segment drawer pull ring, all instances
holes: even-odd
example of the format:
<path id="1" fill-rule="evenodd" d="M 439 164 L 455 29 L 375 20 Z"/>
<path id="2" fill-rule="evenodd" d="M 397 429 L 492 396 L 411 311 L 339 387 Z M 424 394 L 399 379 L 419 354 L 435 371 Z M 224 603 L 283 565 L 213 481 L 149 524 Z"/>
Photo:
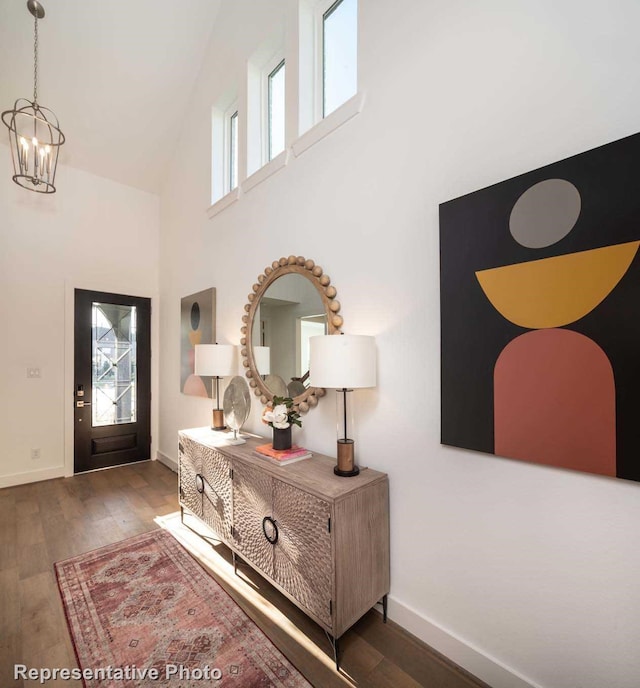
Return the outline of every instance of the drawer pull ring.
<path id="1" fill-rule="evenodd" d="M 273 545 L 277 543 L 279 535 L 277 525 L 274 519 L 268 516 L 263 518 L 262 525 L 264 535 L 267 540 Z M 271 527 L 271 537 L 267 531 L 267 523 L 269 523 Z"/>
<path id="2" fill-rule="evenodd" d="M 198 473 L 195 477 L 197 491 L 201 494 L 204 492 L 204 480 L 202 475 Z"/>

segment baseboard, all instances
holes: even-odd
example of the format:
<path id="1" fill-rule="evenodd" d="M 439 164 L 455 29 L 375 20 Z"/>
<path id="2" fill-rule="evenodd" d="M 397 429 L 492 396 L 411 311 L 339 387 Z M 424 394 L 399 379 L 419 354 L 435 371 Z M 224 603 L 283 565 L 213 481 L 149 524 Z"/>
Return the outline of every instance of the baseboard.
<path id="1" fill-rule="evenodd" d="M 156 455 L 156 460 L 157 460 L 169 468 L 176 473 L 178 472 L 178 466 L 177 462 L 172 459 L 161 452 L 157 450 Z"/>
<path id="2" fill-rule="evenodd" d="M 525 677 L 456 635 L 423 616 L 408 606 L 390 596 L 388 606 L 389 618 L 470 673 L 485 682 L 493 688 L 543 688 L 538 684 Z"/>
<path id="3" fill-rule="evenodd" d="M 8 475 L 0 476 L 0 488 L 10 487 L 57 478 L 64 477 L 65 473 L 65 466 L 54 467 L 54 468 L 43 469 Z"/>

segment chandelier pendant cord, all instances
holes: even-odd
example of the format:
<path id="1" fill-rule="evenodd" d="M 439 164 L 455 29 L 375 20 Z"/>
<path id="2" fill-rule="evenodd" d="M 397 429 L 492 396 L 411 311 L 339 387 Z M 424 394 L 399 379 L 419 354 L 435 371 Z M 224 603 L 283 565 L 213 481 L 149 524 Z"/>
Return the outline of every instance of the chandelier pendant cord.
<path id="1" fill-rule="evenodd" d="M 37 13 L 34 16 L 34 97 L 33 99 L 34 105 L 37 105 L 37 98 L 38 76 L 38 18 Z"/>

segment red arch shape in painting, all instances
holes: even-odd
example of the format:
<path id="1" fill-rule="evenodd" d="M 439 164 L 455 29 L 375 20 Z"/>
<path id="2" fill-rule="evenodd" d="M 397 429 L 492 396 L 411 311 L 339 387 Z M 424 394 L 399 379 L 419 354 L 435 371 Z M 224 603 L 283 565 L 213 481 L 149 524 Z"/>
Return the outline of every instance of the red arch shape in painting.
<path id="1" fill-rule="evenodd" d="M 611 476 L 616 476 L 615 385 L 612 367 L 605 353 L 595 342 L 583 335 L 569 330 L 553 328 L 531 331 L 519 336 L 505 347 L 498 358 L 494 371 L 494 406 L 495 454 L 516 459 Z"/>

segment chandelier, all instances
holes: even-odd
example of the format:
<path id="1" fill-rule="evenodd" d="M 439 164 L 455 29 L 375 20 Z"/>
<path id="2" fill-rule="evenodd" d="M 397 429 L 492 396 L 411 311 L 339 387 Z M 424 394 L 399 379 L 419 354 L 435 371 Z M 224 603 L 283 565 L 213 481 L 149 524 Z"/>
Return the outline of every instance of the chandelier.
<path id="1" fill-rule="evenodd" d="M 2 120 L 9 130 L 9 140 L 14 170 L 13 181 L 26 189 L 41 193 L 55 193 L 56 189 L 54 185 L 59 149 L 65 143 L 65 137 L 60 129 L 57 117 L 50 109 L 40 106 L 37 101 L 38 73 L 38 20 L 45 16 L 44 7 L 36 0 L 28 0 L 27 5 L 29 11 L 34 17 L 34 83 L 33 102 L 21 97 L 16 101 L 12 110 L 3 111 Z"/>

